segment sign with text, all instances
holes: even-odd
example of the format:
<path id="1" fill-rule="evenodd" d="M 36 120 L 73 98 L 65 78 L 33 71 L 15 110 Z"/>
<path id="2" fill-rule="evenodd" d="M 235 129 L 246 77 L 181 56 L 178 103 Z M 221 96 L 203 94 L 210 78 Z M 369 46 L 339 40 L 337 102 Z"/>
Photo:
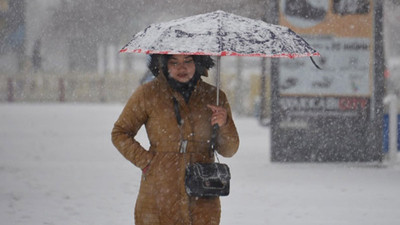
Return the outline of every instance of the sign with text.
<path id="1" fill-rule="evenodd" d="M 364 161 L 375 160 L 379 158 L 375 153 L 359 153 L 368 148 L 368 137 L 366 133 L 369 128 L 371 119 L 371 109 L 375 102 L 371 100 L 374 93 L 374 5 L 374 0 L 280 0 L 279 9 L 280 13 L 279 20 L 281 25 L 286 26 L 302 36 L 308 42 L 320 53 L 322 57 L 312 57 L 323 70 L 318 70 L 308 58 L 280 59 L 277 65 L 278 76 L 275 82 L 276 86 L 273 92 L 276 96 L 272 116 L 272 135 L 271 160 L 276 161 Z"/>

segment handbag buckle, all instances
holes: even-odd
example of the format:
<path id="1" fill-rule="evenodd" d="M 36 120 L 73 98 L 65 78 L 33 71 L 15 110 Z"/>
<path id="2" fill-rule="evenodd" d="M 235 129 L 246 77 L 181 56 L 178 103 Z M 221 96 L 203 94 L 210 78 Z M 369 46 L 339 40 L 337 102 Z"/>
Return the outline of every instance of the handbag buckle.
<path id="1" fill-rule="evenodd" d="M 186 140 L 181 140 L 180 144 L 180 148 L 179 152 L 182 153 L 186 153 L 187 147 L 187 145 L 188 141 Z"/>

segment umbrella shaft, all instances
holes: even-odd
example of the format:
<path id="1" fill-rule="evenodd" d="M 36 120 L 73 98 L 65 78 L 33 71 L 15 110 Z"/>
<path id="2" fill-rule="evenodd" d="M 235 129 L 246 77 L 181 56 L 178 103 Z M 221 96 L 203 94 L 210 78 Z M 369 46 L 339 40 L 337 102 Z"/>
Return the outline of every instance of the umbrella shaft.
<path id="1" fill-rule="evenodd" d="M 215 72 L 217 73 L 216 76 L 216 83 L 217 91 L 216 95 L 217 93 L 216 100 L 216 105 L 219 106 L 219 99 L 220 83 L 220 77 L 221 61 L 221 56 L 217 56 L 217 60 L 216 67 L 217 71 Z"/>

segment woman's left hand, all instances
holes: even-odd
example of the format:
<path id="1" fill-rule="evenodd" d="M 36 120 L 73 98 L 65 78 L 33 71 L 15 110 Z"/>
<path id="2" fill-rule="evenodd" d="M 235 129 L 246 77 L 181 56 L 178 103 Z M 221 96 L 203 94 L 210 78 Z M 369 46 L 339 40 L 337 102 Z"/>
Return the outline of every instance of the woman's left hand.
<path id="1" fill-rule="evenodd" d="M 219 106 L 211 105 L 207 105 L 207 107 L 211 109 L 213 113 L 212 114 L 211 121 L 211 125 L 218 124 L 220 128 L 221 127 L 225 125 L 227 121 L 227 112 L 225 108 Z"/>

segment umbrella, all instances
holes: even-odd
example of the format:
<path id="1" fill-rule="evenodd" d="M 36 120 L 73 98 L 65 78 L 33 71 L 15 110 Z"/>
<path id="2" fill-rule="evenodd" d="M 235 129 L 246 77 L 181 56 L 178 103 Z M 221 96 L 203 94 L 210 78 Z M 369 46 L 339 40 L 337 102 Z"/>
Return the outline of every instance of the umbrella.
<path id="1" fill-rule="evenodd" d="M 228 13 L 220 10 L 214 12 L 197 15 L 178 19 L 167 22 L 152 24 L 135 35 L 132 40 L 119 51 L 124 52 L 154 54 L 176 54 L 199 55 L 222 56 L 248 56 L 271 57 L 285 57 L 289 58 L 310 56 L 319 56 L 319 53 L 314 49 L 301 37 L 289 28 L 282 26 L 270 24 L 260 20 L 255 20 Z M 217 89 L 219 89 L 220 57 L 217 57 Z M 217 106 L 219 102 L 218 90 L 217 92 Z"/>
<path id="2" fill-rule="evenodd" d="M 219 105 L 220 61 L 220 56 L 248 56 L 271 57 L 285 57 L 289 58 L 310 56 L 319 56 L 319 53 L 314 49 L 301 37 L 289 28 L 282 26 L 270 24 L 260 20 L 255 20 L 228 13 L 219 10 L 214 12 L 187 17 L 161 23 L 153 24 L 136 34 L 131 41 L 120 50 L 120 52 L 145 53 L 148 54 L 177 54 L 217 56 L 217 105 Z"/>
<path id="3" fill-rule="evenodd" d="M 130 42 L 119 51 L 122 52 L 127 52 L 153 54 L 180 54 L 201 55 L 224 56 L 250 56 L 273 57 L 286 57 L 317 56 L 320 54 L 310 46 L 305 40 L 290 29 L 286 27 L 266 23 L 260 20 L 255 20 L 220 11 L 192 16 L 157 24 L 152 24 L 142 31 L 136 34 Z"/>

